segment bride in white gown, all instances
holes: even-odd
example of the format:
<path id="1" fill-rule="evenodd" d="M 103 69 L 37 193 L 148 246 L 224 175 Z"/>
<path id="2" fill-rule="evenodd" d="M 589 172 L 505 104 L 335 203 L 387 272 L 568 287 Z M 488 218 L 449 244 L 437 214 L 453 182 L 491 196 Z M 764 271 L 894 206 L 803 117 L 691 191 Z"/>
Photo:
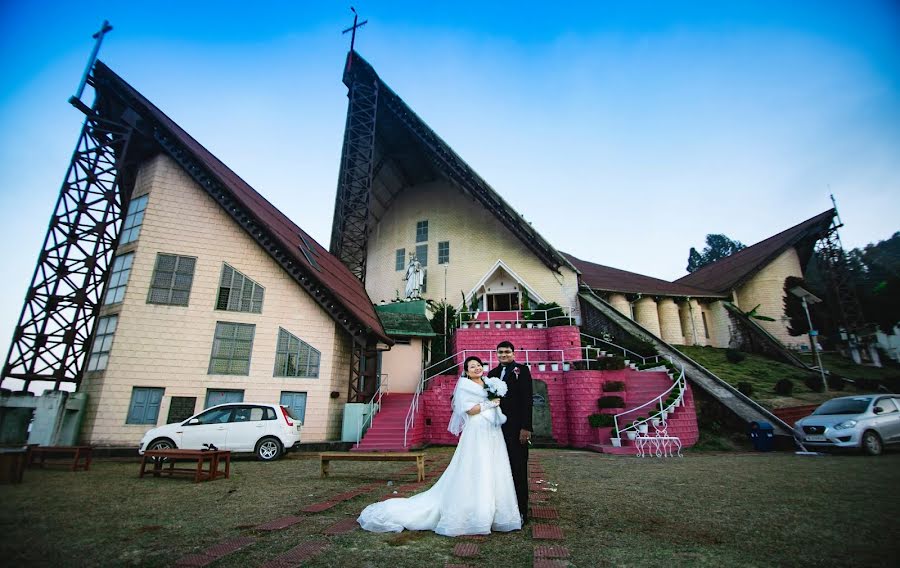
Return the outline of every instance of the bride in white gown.
<path id="1" fill-rule="evenodd" d="M 449 536 L 488 534 L 492 531 L 509 531 L 521 529 L 521 520 L 505 442 L 500 427 L 506 419 L 498 407 L 499 399 L 489 400 L 482 379 L 484 373 L 481 359 L 470 357 L 464 361 L 466 376 L 460 378 L 453 395 L 453 415 L 448 429 L 456 435 L 461 435 L 457 448 L 445 472 L 429 490 L 411 497 L 391 499 L 370 505 L 364 509 L 357 520 L 363 529 L 375 532 L 399 532 L 403 530 L 432 530 L 439 534 Z"/>

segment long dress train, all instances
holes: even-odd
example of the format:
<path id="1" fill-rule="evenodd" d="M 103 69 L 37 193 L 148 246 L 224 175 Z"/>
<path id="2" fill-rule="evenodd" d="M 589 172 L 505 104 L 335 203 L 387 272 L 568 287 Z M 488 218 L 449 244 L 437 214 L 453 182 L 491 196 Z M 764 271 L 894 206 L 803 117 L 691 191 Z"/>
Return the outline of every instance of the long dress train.
<path id="1" fill-rule="evenodd" d="M 432 530 L 440 535 L 453 536 L 517 530 L 521 528 L 521 520 L 506 447 L 500 427 L 503 417 L 498 408 L 488 408 L 473 416 L 465 415 L 465 410 L 487 399 L 483 388 L 465 377 L 460 379 L 454 394 L 454 418 L 463 430 L 456 450 L 444 473 L 429 490 L 411 497 L 391 499 L 370 505 L 363 510 L 357 520 L 363 529 L 375 532 L 399 532 L 403 530 Z"/>

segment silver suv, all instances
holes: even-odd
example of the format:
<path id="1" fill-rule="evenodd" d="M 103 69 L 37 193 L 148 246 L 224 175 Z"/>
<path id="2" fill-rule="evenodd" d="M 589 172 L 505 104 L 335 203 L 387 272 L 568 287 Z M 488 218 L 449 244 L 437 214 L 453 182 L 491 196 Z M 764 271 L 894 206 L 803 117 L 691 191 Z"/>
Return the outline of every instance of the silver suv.
<path id="1" fill-rule="evenodd" d="M 889 394 L 855 396 L 836 398 L 825 402 L 810 415 L 797 421 L 794 428 L 797 436 L 804 444 L 813 448 L 860 448 L 869 455 L 878 455 L 882 453 L 885 445 L 900 442 L 900 395 Z"/>

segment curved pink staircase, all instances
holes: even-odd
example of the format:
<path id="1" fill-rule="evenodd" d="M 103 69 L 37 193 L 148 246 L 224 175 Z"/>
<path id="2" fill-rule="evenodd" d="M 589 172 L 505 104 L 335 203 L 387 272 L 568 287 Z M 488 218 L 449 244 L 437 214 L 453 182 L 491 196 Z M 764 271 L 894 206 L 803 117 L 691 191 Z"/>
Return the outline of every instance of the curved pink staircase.
<path id="1" fill-rule="evenodd" d="M 626 381 L 626 412 L 639 407 L 658 396 L 671 387 L 673 383 L 666 373 L 659 371 L 639 371 L 633 373 Z M 690 384 L 686 384 L 686 390 L 683 404 L 667 417 L 667 435 L 679 437 L 683 447 L 690 447 L 697 442 L 699 435 L 694 402 Z M 615 447 L 610 444 L 589 444 L 588 448 L 605 453 L 621 455 L 634 455 L 638 453 L 635 442 L 622 438 L 622 447 Z M 649 417 L 651 409 L 649 407 L 625 415 L 625 423 L 619 426 L 626 426 L 639 416 Z M 606 393 L 612 395 L 617 393 Z"/>

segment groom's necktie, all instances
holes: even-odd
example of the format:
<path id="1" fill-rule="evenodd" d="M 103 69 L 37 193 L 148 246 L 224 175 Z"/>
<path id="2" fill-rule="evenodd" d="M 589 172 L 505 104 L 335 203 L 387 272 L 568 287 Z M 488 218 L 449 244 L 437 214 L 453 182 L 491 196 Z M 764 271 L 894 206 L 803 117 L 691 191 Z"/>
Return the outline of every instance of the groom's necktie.
<path id="1" fill-rule="evenodd" d="M 504 378 L 506 373 L 507 368 L 504 364 L 504 366 L 501 366 L 501 372 L 500 377 L 499 377 L 501 381 L 505 379 Z"/>

